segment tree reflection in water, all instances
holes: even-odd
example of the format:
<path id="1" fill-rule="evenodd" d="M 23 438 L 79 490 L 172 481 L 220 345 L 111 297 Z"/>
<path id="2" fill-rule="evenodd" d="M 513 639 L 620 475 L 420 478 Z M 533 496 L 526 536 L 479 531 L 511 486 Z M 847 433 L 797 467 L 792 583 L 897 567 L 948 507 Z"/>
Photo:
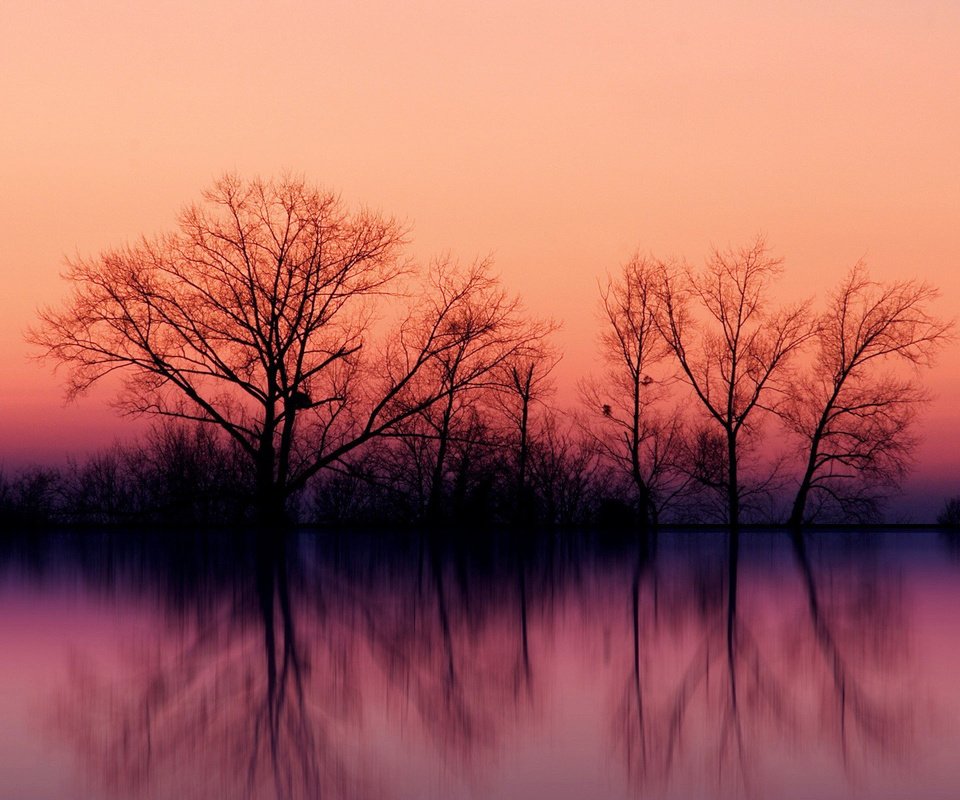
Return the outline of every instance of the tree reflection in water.
<path id="1" fill-rule="evenodd" d="M 801 577 L 815 646 L 826 674 L 821 690 L 822 734 L 836 739 L 845 765 L 850 766 L 855 756 L 865 757 L 873 752 L 885 755 L 905 749 L 912 734 L 911 698 L 891 695 L 886 677 L 907 659 L 907 643 L 901 580 L 893 570 L 882 571 L 868 561 L 837 575 L 828 575 L 822 589 L 809 554 L 806 539 L 799 535 L 793 537 L 794 554 Z"/>
<path id="2" fill-rule="evenodd" d="M 306 535 L 252 540 L 76 537 L 22 559 L 41 580 L 73 579 L 78 572 L 119 611 L 135 616 L 139 625 L 117 664 L 96 650 L 75 661 L 58 707 L 58 733 L 72 743 L 97 784 L 116 796 L 301 798 L 449 796 L 511 757 L 510 743 L 552 732 L 549 710 L 590 689 L 558 675 L 556 664 L 573 659 L 613 704 L 592 709 L 614 737 L 604 745 L 625 767 L 624 792 L 634 796 L 775 794 L 778 767 L 832 761 L 852 776 L 873 757 L 906 750 L 913 732 L 905 669 L 910 666 L 904 597 L 895 571 L 861 549 L 845 561 L 785 535 L 751 540 L 743 554 L 736 536 L 678 536 L 655 552 L 627 544 L 608 551 L 581 540 L 491 540 L 471 549 L 453 548 L 432 537 L 375 539 Z M 408 764 L 413 755 L 442 766 L 455 783 L 449 793 L 417 786 Z M 604 664 L 594 662 L 594 642 L 603 636 Z"/>
<path id="3" fill-rule="evenodd" d="M 801 613 L 784 613 L 789 603 L 785 569 L 768 576 L 776 582 L 742 606 L 739 537 L 727 533 L 723 558 L 706 558 L 688 574 L 675 575 L 675 584 L 665 587 L 657 564 L 639 560 L 635 569 L 631 597 L 632 661 L 627 684 L 615 704 L 613 733 L 616 748 L 624 755 L 629 782 L 641 796 L 678 782 L 693 781 L 701 792 L 711 790 L 719 796 L 769 791 L 776 755 L 824 749 L 833 741 L 835 757 L 849 777 L 875 757 L 906 753 L 912 738 L 913 716 L 901 670 L 906 664 L 909 651 L 901 585 L 895 570 L 880 568 L 871 558 L 837 564 L 828 557 L 818 571 L 802 534 L 792 538 L 794 576 L 802 595 Z"/>
<path id="4" fill-rule="evenodd" d="M 331 609 L 322 581 L 313 583 L 309 598 L 291 599 L 291 583 L 300 588 L 299 575 L 282 539 L 271 539 L 238 553 L 227 574 L 193 572 L 197 584 L 168 596 L 166 626 L 153 631 L 155 643 L 125 654 L 125 671 L 118 680 L 100 680 L 89 664 L 77 664 L 73 670 L 74 684 L 61 705 L 60 716 L 65 732 L 76 744 L 86 762 L 109 789 L 121 796 L 240 797 L 367 797 L 374 793 L 349 766 L 355 750 L 359 709 L 350 623 L 355 611 L 346 603 Z M 322 634 L 305 646 L 297 629 L 303 615 Z M 152 577 L 158 595 L 166 595 L 170 574 L 161 568 Z M 124 596 L 131 587 L 117 588 Z"/>
<path id="5" fill-rule="evenodd" d="M 513 574 L 495 576 L 496 592 L 473 592 L 470 569 L 445 557 L 436 541 L 428 541 L 416 560 L 403 551 L 382 559 L 361 547 L 345 554 L 324 548 L 325 540 L 272 537 L 234 551 L 225 573 L 137 552 L 119 555 L 111 548 L 109 560 L 122 565 L 98 578 L 123 603 L 152 586 L 167 623 L 145 633 L 157 637 L 151 645 L 126 654 L 121 676 L 99 677 L 92 663 L 76 662 L 59 714 L 61 728 L 102 785 L 120 796 L 178 797 L 369 797 L 390 795 L 371 774 L 364 738 L 365 704 L 385 700 L 389 714 L 405 730 L 430 742 L 437 755 L 462 767 L 496 745 L 500 727 L 533 703 L 524 562 L 517 558 Z M 195 581 L 189 585 L 180 578 L 185 572 Z"/>

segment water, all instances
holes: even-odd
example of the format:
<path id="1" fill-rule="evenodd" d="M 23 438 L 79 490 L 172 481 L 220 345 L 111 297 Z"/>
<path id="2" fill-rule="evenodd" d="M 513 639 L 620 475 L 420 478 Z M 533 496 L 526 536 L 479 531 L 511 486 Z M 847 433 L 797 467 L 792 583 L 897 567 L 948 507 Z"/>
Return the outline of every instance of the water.
<path id="1" fill-rule="evenodd" d="M 744 533 L 735 551 L 723 533 L 663 533 L 654 553 L 634 544 L 551 538 L 519 544 L 507 538 L 456 549 L 414 537 L 300 535 L 278 546 L 258 546 L 239 537 L 190 537 L 126 534 L 30 537 L 3 542 L 0 566 L 0 798 L 375 798 L 406 800 L 429 798 L 956 798 L 960 788 L 960 566 L 954 544 L 933 531 L 816 534 L 799 549 L 783 534 Z"/>

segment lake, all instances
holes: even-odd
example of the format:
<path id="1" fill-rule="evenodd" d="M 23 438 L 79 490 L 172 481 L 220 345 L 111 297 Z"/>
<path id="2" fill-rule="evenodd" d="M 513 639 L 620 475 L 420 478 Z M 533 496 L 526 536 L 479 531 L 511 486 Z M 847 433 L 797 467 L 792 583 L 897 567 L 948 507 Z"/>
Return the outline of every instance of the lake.
<path id="1" fill-rule="evenodd" d="M 491 537 L 453 548 L 442 536 L 303 533 L 265 543 L 238 536 L 118 532 L 4 537 L 0 547 L 0 798 L 375 798 L 385 800 L 547 798 L 957 798 L 960 785 L 960 542 L 934 530 L 819 531 L 796 543 L 783 532 L 742 532 L 737 547 L 723 531 L 663 531 L 654 544 L 589 536 Z"/>

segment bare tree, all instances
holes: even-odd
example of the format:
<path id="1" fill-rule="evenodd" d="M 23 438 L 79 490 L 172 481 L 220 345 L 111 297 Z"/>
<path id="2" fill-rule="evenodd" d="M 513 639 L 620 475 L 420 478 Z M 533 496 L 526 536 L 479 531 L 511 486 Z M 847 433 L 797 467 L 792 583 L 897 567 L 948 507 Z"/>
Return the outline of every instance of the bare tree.
<path id="1" fill-rule="evenodd" d="M 532 498 L 529 482 L 529 465 L 535 432 L 532 416 L 536 406 L 543 403 L 554 391 L 551 374 L 561 357 L 542 339 L 537 348 L 533 348 L 504 363 L 500 371 L 497 390 L 494 395 L 508 428 L 508 446 L 515 462 L 513 494 L 514 498 L 514 517 L 516 522 L 523 523 L 532 521 L 533 515 Z M 542 333 L 544 337 L 557 327 L 551 323 L 541 323 Z"/>
<path id="2" fill-rule="evenodd" d="M 937 518 L 937 524 L 944 528 L 953 529 L 960 529 L 960 497 L 951 497 L 945 501 L 942 509 Z"/>
<path id="3" fill-rule="evenodd" d="M 337 196 L 294 179 L 245 181 L 227 175 L 203 195 L 204 202 L 182 211 L 177 232 L 70 263 L 66 277 L 73 285 L 73 295 L 62 308 L 43 310 L 40 325 L 27 336 L 47 357 L 69 368 L 68 395 L 72 398 L 115 371 L 126 379 L 117 404 L 127 412 L 172 416 L 219 427 L 242 449 L 251 464 L 257 508 L 266 519 L 281 517 L 286 499 L 321 469 L 445 395 L 448 387 L 416 379 L 431 366 L 462 351 L 476 352 L 493 336 L 493 320 L 475 320 L 474 294 L 485 291 L 481 281 L 494 282 L 484 273 L 463 274 L 439 263 L 430 295 L 401 324 L 387 350 L 388 363 L 377 362 L 369 352 L 375 300 L 398 291 L 398 279 L 412 270 L 401 254 L 405 233 L 397 222 L 368 211 L 349 212 Z"/>
<path id="4" fill-rule="evenodd" d="M 782 407 L 782 416 L 788 427 L 802 438 L 805 455 L 804 466 L 788 523 L 797 527 L 813 515 L 810 506 L 832 505 L 846 516 L 863 516 L 873 510 L 877 492 L 897 485 L 905 472 L 915 440 L 912 430 L 917 411 L 928 397 L 915 378 L 918 368 L 928 365 L 950 334 L 951 324 L 933 317 L 928 307 L 938 294 L 931 286 L 908 279 L 884 284 L 871 280 L 863 263 L 856 264 L 833 292 L 827 307 L 818 320 L 816 339 L 819 348 L 813 365 L 790 396 L 790 402 Z M 910 368 L 897 373 L 897 364 Z"/>
<path id="5" fill-rule="evenodd" d="M 548 323 L 526 320 L 519 299 L 508 295 L 492 275 L 487 262 L 479 262 L 463 270 L 438 270 L 433 277 L 436 304 L 421 322 L 421 328 L 434 325 L 433 320 L 442 318 L 441 337 L 451 340 L 436 352 L 415 383 L 427 382 L 427 396 L 436 395 L 436 404 L 413 403 L 420 406 L 419 415 L 426 424 L 426 433 L 399 430 L 401 435 L 426 435 L 435 441 L 427 497 L 427 517 L 434 521 L 439 518 L 449 455 L 458 420 L 468 412 L 476 415 L 478 394 L 501 388 L 503 371 L 510 365 L 530 361 L 543 350 L 543 340 L 552 328 Z"/>
<path id="6" fill-rule="evenodd" d="M 678 412 L 664 413 L 661 406 L 671 375 L 662 369 L 672 349 L 657 327 L 658 290 L 662 265 L 638 255 L 625 264 L 617 277 L 608 277 L 606 285 L 601 287 L 601 315 L 604 325 L 600 338 L 601 352 L 608 369 L 602 379 L 586 381 L 581 386 L 581 397 L 592 419 L 588 429 L 600 453 L 630 480 L 637 493 L 639 515 L 644 525 L 656 525 L 661 507 L 678 491 L 675 461 L 682 438 Z"/>
<path id="7" fill-rule="evenodd" d="M 0 523 L 11 528 L 25 526 L 46 524 L 55 519 L 61 509 L 62 501 L 63 477 L 59 471 L 54 469 L 35 467 L 24 469 L 11 476 L 6 475 L 0 465 Z"/>
<path id="8" fill-rule="evenodd" d="M 586 524 L 594 510 L 598 483 L 597 453 L 586 441 L 577 427 L 555 413 L 548 413 L 543 421 L 539 435 L 530 448 L 528 467 L 530 486 L 541 502 L 541 518 L 549 525 L 571 526 Z"/>
<path id="9" fill-rule="evenodd" d="M 725 472 L 721 480 L 726 499 L 728 523 L 735 527 L 740 521 L 742 489 L 740 454 L 741 439 L 749 433 L 759 414 L 773 404 L 777 391 L 777 381 L 792 358 L 813 333 L 808 302 L 773 309 L 768 294 L 772 282 L 782 271 L 781 261 L 771 256 L 762 238 L 739 250 L 713 251 L 702 273 L 661 265 L 661 308 L 657 324 L 699 402 L 723 432 L 725 451 Z"/>

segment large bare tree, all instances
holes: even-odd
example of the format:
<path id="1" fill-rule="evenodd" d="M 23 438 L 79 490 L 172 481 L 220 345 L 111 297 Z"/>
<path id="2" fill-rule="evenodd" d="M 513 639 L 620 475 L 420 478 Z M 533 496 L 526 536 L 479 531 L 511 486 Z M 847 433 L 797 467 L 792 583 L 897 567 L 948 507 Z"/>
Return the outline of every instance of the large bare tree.
<path id="1" fill-rule="evenodd" d="M 927 366 L 950 334 L 951 324 L 932 315 L 930 305 L 939 294 L 932 286 L 909 279 L 882 283 L 871 280 L 863 263 L 855 265 L 831 294 L 826 310 L 819 317 L 816 336 L 817 356 L 781 411 L 788 428 L 800 436 L 804 449 L 803 469 L 788 522 L 797 527 L 826 505 L 846 516 L 862 517 L 873 511 L 880 492 L 898 484 L 910 462 L 910 453 L 915 441 L 912 428 L 918 410 L 928 396 L 916 380 L 919 367 Z"/>
<path id="2" fill-rule="evenodd" d="M 752 245 L 735 250 L 714 251 L 701 272 L 664 265 L 661 271 L 661 304 L 658 319 L 659 330 L 674 353 L 684 376 L 707 414 L 721 430 L 725 447 L 725 467 L 721 482 L 726 498 L 728 524 L 734 527 L 739 523 L 743 488 L 740 461 L 741 439 L 749 433 L 759 413 L 775 405 L 786 365 L 813 333 L 808 302 L 776 308 L 769 297 L 771 286 L 783 268 L 780 260 L 771 256 L 763 240 L 758 238 Z"/>
<path id="3" fill-rule="evenodd" d="M 181 213 L 177 231 L 69 264 L 67 275 L 74 293 L 62 307 L 41 311 L 41 322 L 28 336 L 45 355 L 69 370 L 68 393 L 71 398 L 116 371 L 125 381 L 117 404 L 127 412 L 165 415 L 215 426 L 235 441 L 249 459 L 257 509 L 268 519 L 281 515 L 286 499 L 319 470 L 448 394 L 450 385 L 429 378 L 459 354 L 468 353 L 481 362 L 491 339 L 499 345 L 520 329 L 512 315 L 478 319 L 476 299 L 496 283 L 486 269 L 463 272 L 439 262 L 420 302 L 399 324 L 386 347 L 372 348 L 376 301 L 399 290 L 398 280 L 413 270 L 402 254 L 404 231 L 396 221 L 366 210 L 349 211 L 337 196 L 294 179 L 244 181 L 227 175 Z M 477 379 L 484 367 L 474 365 L 457 383 Z"/>

